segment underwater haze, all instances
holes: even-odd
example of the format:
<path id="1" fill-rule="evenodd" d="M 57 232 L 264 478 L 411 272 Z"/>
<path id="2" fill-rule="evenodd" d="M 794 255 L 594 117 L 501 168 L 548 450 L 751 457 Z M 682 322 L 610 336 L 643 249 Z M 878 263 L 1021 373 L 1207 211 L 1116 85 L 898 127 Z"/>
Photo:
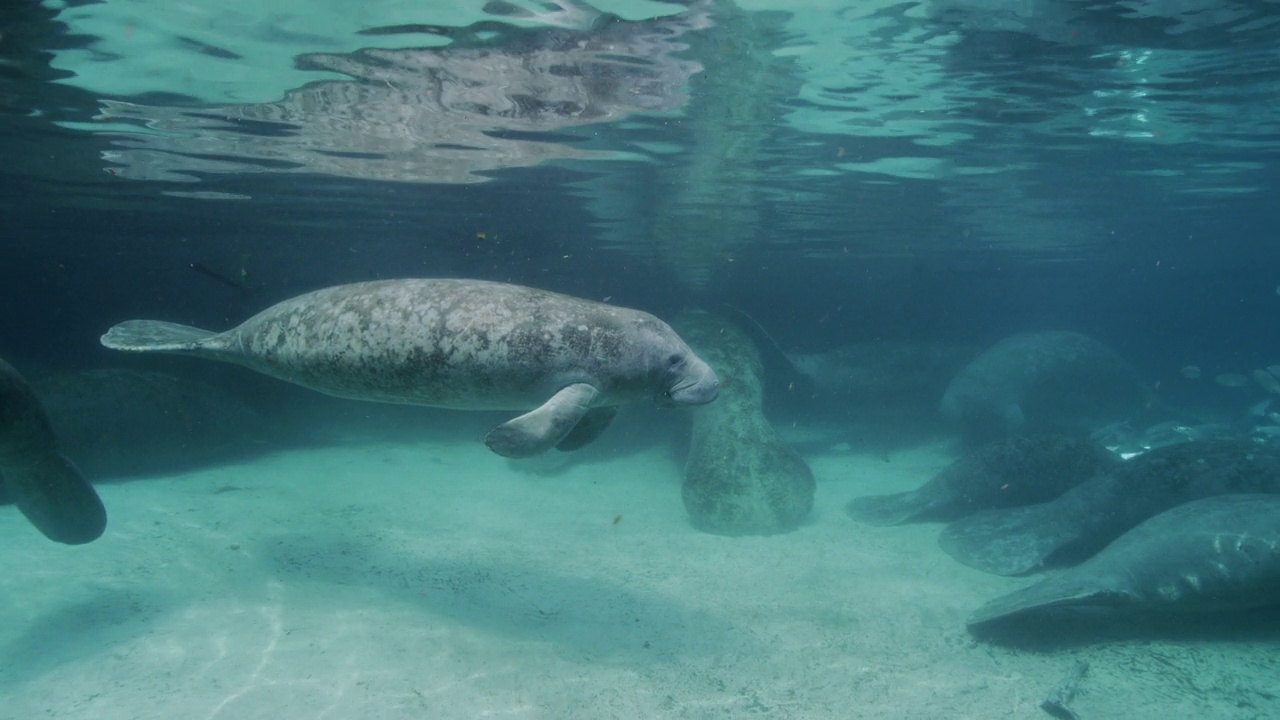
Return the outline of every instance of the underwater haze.
<path id="1" fill-rule="evenodd" d="M 0 11 L 0 545 L 0 720 L 182 718 L 1278 718 L 1274 657 L 1280 649 L 1280 504 L 1280 480 L 1267 466 L 1280 433 L 1280 4 L 1271 0 L 668 0 L 313 0 L 8 0 Z M 84 516 L 95 491 L 108 520 Z"/>

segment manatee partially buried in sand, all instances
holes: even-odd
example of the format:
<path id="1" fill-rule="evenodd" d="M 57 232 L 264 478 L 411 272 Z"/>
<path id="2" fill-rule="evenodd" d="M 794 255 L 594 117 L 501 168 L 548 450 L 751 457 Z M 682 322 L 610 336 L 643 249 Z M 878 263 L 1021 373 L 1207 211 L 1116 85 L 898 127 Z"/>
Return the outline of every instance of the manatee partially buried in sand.
<path id="1" fill-rule="evenodd" d="M 1093 338 L 1069 330 L 1017 333 L 994 344 L 963 368 L 950 383 L 940 403 L 940 412 L 967 441 L 983 442 L 1005 436 L 1050 431 L 1087 432 L 1142 410 L 1150 400 L 1150 391 L 1142 385 L 1133 369 L 1116 353 Z"/>
<path id="2" fill-rule="evenodd" d="M 983 511 L 958 520 L 944 528 L 938 543 L 948 554 L 966 565 L 995 574 L 1016 575 L 1035 571 L 1050 565 L 1074 563 L 1094 553 L 1141 522 L 1165 510 L 1200 498 L 1239 493 L 1280 494 L 1280 449 L 1246 439 L 1213 439 L 1187 442 L 1155 449 L 1126 461 L 1072 489 L 1053 501 L 1024 507 Z"/>
<path id="3" fill-rule="evenodd" d="M 106 527 L 106 512 L 96 492 L 69 460 L 61 455 L 48 418 L 39 400 L 25 379 L 11 366 L 0 359 L 0 477 L 22 514 L 49 539 L 66 544 L 83 544 L 98 538 Z"/>
<path id="4" fill-rule="evenodd" d="M 1091 441 L 1060 435 L 1046 434 L 1004 439 L 990 443 L 964 455 L 937 474 L 926 484 L 911 492 L 855 498 L 847 504 L 846 511 L 853 519 L 870 524 L 884 526 L 913 521 L 952 520 L 983 509 L 1011 507 L 1048 501 L 1119 462 L 1117 457 Z"/>
<path id="5" fill-rule="evenodd" d="M 992 600 L 974 612 L 966 622 L 971 629 L 980 630 L 1012 619 L 1066 609 L 1102 608 L 1132 612 L 1217 612 L 1280 605 L 1280 495 L 1234 494 L 1201 499 L 1175 507 L 1149 519 L 1125 533 L 1091 559 L 1033 585 Z"/>
<path id="6" fill-rule="evenodd" d="M 702 312 L 687 312 L 676 319 L 676 325 L 694 347 L 718 367 L 724 384 L 718 401 L 711 405 L 695 409 L 690 449 L 685 468 L 682 496 L 692 524 L 701 530 L 726 535 L 756 535 L 782 532 L 796 528 L 812 509 L 816 482 L 808 465 L 778 434 L 763 414 L 763 369 L 758 349 L 747 335 L 722 317 Z"/>
<path id="7" fill-rule="evenodd" d="M 595 439 L 614 417 L 618 405 L 647 396 L 664 406 L 697 405 L 713 401 L 720 385 L 714 371 L 693 352 L 667 324 L 647 313 L 516 285 L 465 279 L 406 279 L 349 284 L 320 290 L 280 302 L 221 334 L 161 321 L 133 320 L 114 326 L 101 338 L 105 347 L 129 351 L 178 353 L 230 362 L 337 397 L 462 409 L 532 410 L 493 429 L 484 440 L 495 453 L 510 457 L 528 457 L 556 447 L 571 451 Z"/>

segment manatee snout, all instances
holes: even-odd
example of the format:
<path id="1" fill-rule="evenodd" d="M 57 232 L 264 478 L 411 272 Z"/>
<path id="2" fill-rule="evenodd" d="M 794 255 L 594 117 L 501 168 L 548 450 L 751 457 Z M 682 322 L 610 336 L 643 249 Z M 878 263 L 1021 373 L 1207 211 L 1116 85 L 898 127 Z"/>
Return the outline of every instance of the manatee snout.
<path id="1" fill-rule="evenodd" d="M 659 404 L 670 407 L 678 406 L 701 405 L 715 400 L 718 395 L 720 386 L 719 378 L 711 367 L 699 358 L 691 356 L 681 373 L 665 395 L 659 398 Z"/>

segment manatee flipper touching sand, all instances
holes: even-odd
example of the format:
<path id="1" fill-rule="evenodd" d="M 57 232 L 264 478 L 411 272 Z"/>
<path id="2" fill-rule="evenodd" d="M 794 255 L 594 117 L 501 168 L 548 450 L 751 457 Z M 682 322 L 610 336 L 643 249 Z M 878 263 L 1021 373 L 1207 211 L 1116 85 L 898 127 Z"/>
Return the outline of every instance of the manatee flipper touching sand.
<path id="1" fill-rule="evenodd" d="M 83 544 L 98 538 L 106 528 L 106 512 L 96 492 L 70 461 L 61 455 L 47 415 L 31 387 L 14 368 L 0 359 L 0 476 L 24 516 L 49 539 L 66 544 Z"/>
<path id="2" fill-rule="evenodd" d="M 647 313 L 515 285 L 462 279 L 410 279 L 359 283 L 323 289 L 280 302 L 226 332 L 215 333 L 161 321 L 129 321 L 113 327 L 101 338 L 104 346 L 127 351 L 179 353 L 230 362 L 334 396 L 364 400 L 476 410 L 532 410 L 492 431 L 485 441 L 496 453 L 523 458 L 558 446 L 569 451 L 591 441 L 604 430 L 618 405 L 648 396 L 662 406 L 697 405 L 715 400 L 720 384 L 715 374 L 665 322 Z"/>
<path id="3" fill-rule="evenodd" d="M 967 622 L 971 630 L 1011 619 L 1063 608 L 1106 608 L 1131 611 L 1214 612 L 1280 605 L 1280 495 L 1237 494 L 1206 498 L 1183 504 L 1149 519 L 1125 533 L 1092 558 L 1078 566 L 987 603 L 972 614 Z"/>
<path id="4" fill-rule="evenodd" d="M 1013 507 L 1048 501 L 1118 463 L 1117 457 L 1091 441 L 1062 435 L 1044 434 L 995 441 L 966 454 L 935 475 L 926 484 L 911 492 L 855 498 L 846 505 L 846 511 L 853 519 L 873 525 L 894 525 L 910 521 L 951 520 L 990 508 Z"/>

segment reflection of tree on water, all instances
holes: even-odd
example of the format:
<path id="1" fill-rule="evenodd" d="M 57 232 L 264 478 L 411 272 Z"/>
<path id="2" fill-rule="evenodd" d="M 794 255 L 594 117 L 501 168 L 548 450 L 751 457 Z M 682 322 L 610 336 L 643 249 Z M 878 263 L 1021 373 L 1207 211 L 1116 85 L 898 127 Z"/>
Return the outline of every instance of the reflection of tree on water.
<path id="1" fill-rule="evenodd" d="M 680 15 L 633 23 L 574 6 L 535 20 L 572 24 L 576 27 L 521 27 L 490 21 L 460 29 L 418 25 L 364 31 L 371 36 L 411 32 L 447 37 L 452 43 L 446 47 L 404 50 L 368 49 L 349 54 L 308 54 L 297 60 L 302 68 L 343 73 L 353 80 L 318 82 L 290 92 L 279 102 L 203 108 L 158 107 L 106 100 L 100 119 L 143 125 L 149 130 L 130 137 L 108 156 L 120 177 L 188 181 L 199 172 L 298 171 L 370 179 L 455 183 L 480 182 L 476 172 L 535 164 L 548 159 L 592 156 L 567 144 L 557 132 L 566 128 L 616 120 L 636 112 L 673 110 L 684 102 L 683 87 L 700 65 L 672 55 L 687 48 L 677 40 L 690 30 L 707 25 L 701 1 Z M 495 2 L 490 13 L 520 19 L 520 12 Z"/>

